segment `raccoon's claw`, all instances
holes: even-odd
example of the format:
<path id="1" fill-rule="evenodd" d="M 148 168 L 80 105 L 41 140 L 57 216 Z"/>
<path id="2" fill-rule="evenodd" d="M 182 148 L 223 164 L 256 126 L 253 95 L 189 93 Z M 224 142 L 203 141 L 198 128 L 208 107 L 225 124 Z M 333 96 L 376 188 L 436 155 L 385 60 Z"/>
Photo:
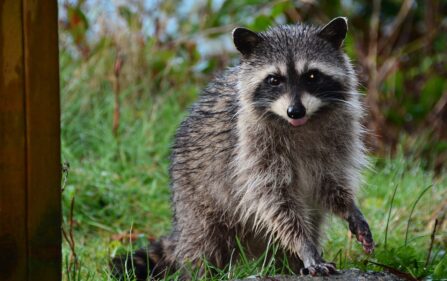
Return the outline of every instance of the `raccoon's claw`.
<path id="1" fill-rule="evenodd" d="M 326 262 L 318 252 L 318 251 L 314 244 L 310 242 L 306 242 L 308 243 L 303 243 L 300 249 L 300 257 L 303 262 L 304 267 L 300 271 L 301 275 L 322 276 L 326 276 L 332 274 L 337 273 L 336 266 L 335 268 L 335 263 Z"/>
<path id="2" fill-rule="evenodd" d="M 324 263 L 320 263 L 304 268 L 303 267 L 300 271 L 301 275 L 321 276 L 327 276 L 331 274 L 337 273 L 337 271 L 334 263 L 330 263 L 322 262 Z"/>
<path id="3" fill-rule="evenodd" d="M 375 246 L 369 226 L 367 222 L 362 218 L 360 219 L 349 220 L 349 227 L 351 232 L 355 235 L 357 240 L 362 244 L 364 252 L 368 254 L 371 254 L 374 250 Z"/>
<path id="4" fill-rule="evenodd" d="M 357 240 L 362 244 L 364 252 L 368 254 L 371 254 L 374 250 L 375 246 L 372 237 L 371 233 L 368 228 L 366 231 L 361 231 L 357 232 L 356 237 Z"/>

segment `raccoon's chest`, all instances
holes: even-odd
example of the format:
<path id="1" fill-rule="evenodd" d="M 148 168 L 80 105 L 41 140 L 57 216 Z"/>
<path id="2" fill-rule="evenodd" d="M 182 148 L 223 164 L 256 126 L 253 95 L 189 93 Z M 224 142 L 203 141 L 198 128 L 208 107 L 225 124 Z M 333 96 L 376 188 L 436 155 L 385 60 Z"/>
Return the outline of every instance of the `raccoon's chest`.
<path id="1" fill-rule="evenodd" d="M 329 175 L 340 174 L 340 170 L 345 166 L 344 160 L 347 154 L 345 149 L 340 149 L 341 144 L 350 142 L 344 138 L 336 138 L 332 135 L 327 135 L 323 132 L 315 130 L 309 130 L 298 132 L 292 134 L 287 130 L 279 130 L 277 131 L 262 131 L 255 135 L 248 134 L 243 136 L 239 152 L 242 166 L 247 168 L 248 175 L 252 175 L 249 180 L 256 182 L 264 182 L 282 185 L 289 185 L 291 189 L 311 197 L 317 197 L 323 181 L 325 177 Z"/>
<path id="2" fill-rule="evenodd" d="M 313 163 L 298 161 L 294 168 L 294 180 L 291 184 L 290 189 L 292 193 L 298 193 L 300 197 L 306 199 L 303 201 L 316 205 L 318 196 L 320 192 L 322 184 L 322 180 L 321 180 L 324 176 L 324 172 L 318 167 Z"/>
<path id="3" fill-rule="evenodd" d="M 301 197 L 305 197 L 308 202 L 318 202 L 323 186 L 324 179 L 336 175 L 343 174 L 344 158 L 337 149 L 337 147 L 327 146 L 316 141 L 311 145 L 304 147 L 300 144 L 300 150 L 296 150 L 292 157 L 291 166 L 293 173 L 293 180 L 291 183 L 291 189 L 299 193 Z"/>

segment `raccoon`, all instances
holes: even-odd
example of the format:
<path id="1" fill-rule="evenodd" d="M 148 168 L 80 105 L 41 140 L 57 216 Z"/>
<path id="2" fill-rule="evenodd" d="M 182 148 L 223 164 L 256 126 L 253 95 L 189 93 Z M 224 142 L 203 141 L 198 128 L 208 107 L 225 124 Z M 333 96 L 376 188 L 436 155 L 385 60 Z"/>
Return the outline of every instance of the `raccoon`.
<path id="1" fill-rule="evenodd" d="M 326 214 L 335 214 L 348 222 L 350 230 L 361 244 L 366 254 L 374 250 L 373 238 L 367 222 L 355 202 L 356 189 L 361 183 L 361 171 L 367 164 L 362 138 L 364 133 L 361 124 L 363 110 L 356 87 L 357 81 L 353 68 L 342 48 L 347 31 L 347 19 L 339 16 L 322 27 L 299 24 L 273 27 L 264 32 L 257 33 L 244 28 L 235 28 L 232 34 L 235 47 L 241 54 L 240 64 L 228 69 L 205 89 L 177 131 L 172 148 L 170 172 L 174 218 L 172 232 L 151 245 L 134 253 L 131 260 L 120 257 L 113 259 L 114 274 L 119 277 L 126 268 L 134 268 L 137 280 L 162 278 L 170 272 L 192 266 L 203 270 L 204 259 L 218 268 L 223 268 L 238 258 L 238 242 L 242 245 L 249 257 L 255 258 L 261 256 L 272 239 L 279 245 L 281 255 L 285 255 L 294 272 L 313 275 L 328 275 L 336 272 L 335 265 L 322 259 L 321 243 L 322 228 Z M 185 272 L 183 279 L 191 279 Z"/>

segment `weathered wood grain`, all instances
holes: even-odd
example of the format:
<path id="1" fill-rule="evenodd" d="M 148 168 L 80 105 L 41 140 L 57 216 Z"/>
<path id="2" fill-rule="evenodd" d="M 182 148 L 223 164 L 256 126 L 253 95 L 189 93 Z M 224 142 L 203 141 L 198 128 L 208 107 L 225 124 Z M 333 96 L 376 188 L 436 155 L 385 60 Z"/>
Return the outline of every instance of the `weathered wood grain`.
<path id="1" fill-rule="evenodd" d="M 27 240 L 26 217 L 26 150 L 25 129 L 26 131 L 24 101 L 24 78 L 22 26 L 21 17 L 22 5 L 21 1 L 0 1 L 0 253 L 0 280 L 27 280 Z"/>
<path id="2" fill-rule="evenodd" d="M 61 242 L 60 223 L 61 219 L 60 192 L 60 154 L 58 52 L 57 25 L 57 0 L 0 0 L 0 253 L 0 280 L 61 280 Z"/>
<path id="3" fill-rule="evenodd" d="M 60 145 L 59 78 L 58 55 L 57 14 L 57 0 L 23 0 L 23 24 L 26 104 L 27 172 L 28 215 L 27 223 L 28 229 L 28 264 L 29 276 L 39 276 L 40 280 L 60 280 L 61 272 L 61 231 L 60 227 L 61 217 L 60 178 L 61 174 Z"/>

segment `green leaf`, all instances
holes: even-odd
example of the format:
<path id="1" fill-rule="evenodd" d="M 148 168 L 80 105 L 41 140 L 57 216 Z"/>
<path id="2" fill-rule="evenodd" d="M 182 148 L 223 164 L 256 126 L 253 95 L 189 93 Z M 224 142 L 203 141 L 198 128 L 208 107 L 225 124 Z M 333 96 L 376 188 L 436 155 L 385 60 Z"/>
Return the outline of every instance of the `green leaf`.
<path id="1" fill-rule="evenodd" d="M 436 278 L 445 278 L 447 275 L 447 259 L 445 256 L 435 267 L 433 273 L 433 277 Z"/>
<path id="2" fill-rule="evenodd" d="M 262 31 L 266 29 L 271 25 L 272 25 L 272 22 L 271 18 L 265 15 L 260 15 L 255 18 L 254 22 L 250 27 L 255 31 Z"/>

